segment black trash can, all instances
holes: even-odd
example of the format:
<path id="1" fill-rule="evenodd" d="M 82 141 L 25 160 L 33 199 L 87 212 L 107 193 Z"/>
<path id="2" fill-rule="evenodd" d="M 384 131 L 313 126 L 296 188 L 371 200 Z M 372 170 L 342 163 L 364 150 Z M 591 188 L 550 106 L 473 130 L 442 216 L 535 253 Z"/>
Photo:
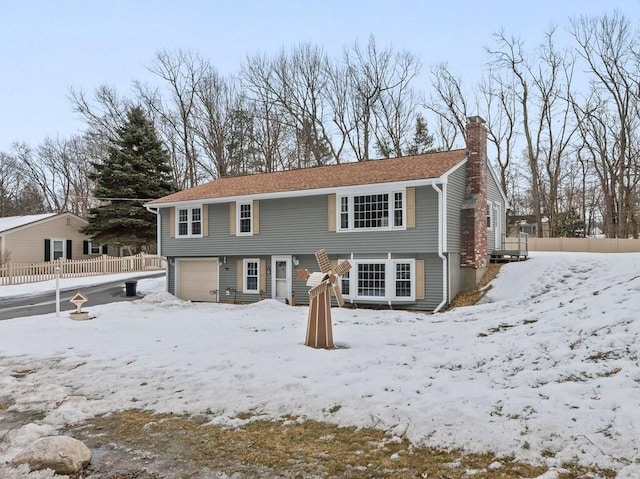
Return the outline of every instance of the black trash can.
<path id="1" fill-rule="evenodd" d="M 126 296 L 128 297 L 132 296 L 136 296 L 136 292 L 137 282 L 136 280 L 130 280 L 132 281 L 127 281 L 125 282 Z"/>

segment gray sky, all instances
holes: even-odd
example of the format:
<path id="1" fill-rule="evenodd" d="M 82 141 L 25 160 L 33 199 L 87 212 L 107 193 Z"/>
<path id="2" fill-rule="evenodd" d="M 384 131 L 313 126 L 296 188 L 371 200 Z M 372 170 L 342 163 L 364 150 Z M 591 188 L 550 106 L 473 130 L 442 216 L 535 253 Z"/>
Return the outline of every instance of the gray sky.
<path id="1" fill-rule="evenodd" d="M 521 36 L 531 48 L 541 41 L 550 24 L 565 28 L 570 17 L 608 13 L 616 9 L 640 26 L 640 0 L 519 0 L 380 1 L 318 0 L 314 1 L 202 0 L 0 0 L 0 151 L 8 152 L 14 141 L 24 141 L 35 147 L 47 137 L 68 137 L 84 129 L 83 123 L 72 110 L 68 95 L 70 87 L 91 92 L 102 83 L 114 87 L 121 93 L 128 96 L 133 80 L 157 82 L 144 66 L 151 64 L 156 50 L 191 50 L 209 61 L 223 74 L 237 73 L 244 58 L 257 53 L 272 55 L 285 48 L 301 43 L 320 44 L 331 57 L 339 57 L 343 47 L 357 41 L 364 45 L 373 33 L 379 46 L 389 46 L 414 53 L 423 62 L 423 75 L 415 87 L 427 93 L 429 66 L 445 61 L 469 86 L 477 80 L 486 63 L 485 47 L 492 44 L 492 33 L 504 28 L 507 33 Z"/>

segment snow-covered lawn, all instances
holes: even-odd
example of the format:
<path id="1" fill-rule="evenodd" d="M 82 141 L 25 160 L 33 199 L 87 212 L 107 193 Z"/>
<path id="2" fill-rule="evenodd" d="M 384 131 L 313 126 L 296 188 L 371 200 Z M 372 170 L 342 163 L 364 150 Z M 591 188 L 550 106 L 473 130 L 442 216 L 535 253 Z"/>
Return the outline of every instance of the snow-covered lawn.
<path id="1" fill-rule="evenodd" d="M 149 294 L 140 300 L 87 308 L 95 319 L 81 322 L 52 314 L 0 322 L 0 399 L 16 403 L 11 408 L 47 410 L 46 419 L 22 433 L 29 438 L 100 413 L 136 407 L 162 412 L 214 412 L 217 424 L 239 424 L 238 413 L 250 412 L 263 418 L 292 415 L 349 425 L 381 427 L 405 435 L 417 443 L 464 448 L 469 451 L 491 451 L 554 467 L 569 462 L 617 469 L 619 478 L 640 478 L 640 254 L 610 254 L 534 253 L 529 261 L 504 266 L 482 304 L 435 315 L 386 310 L 334 309 L 334 338 L 339 348 L 329 351 L 304 347 L 307 309 L 267 300 L 251 305 L 210 304 L 182 302 L 164 292 L 164 279 L 140 279 L 138 289 Z M 0 448 L 0 463 L 12 457 L 20 443 L 18 436 L 11 447 Z"/>

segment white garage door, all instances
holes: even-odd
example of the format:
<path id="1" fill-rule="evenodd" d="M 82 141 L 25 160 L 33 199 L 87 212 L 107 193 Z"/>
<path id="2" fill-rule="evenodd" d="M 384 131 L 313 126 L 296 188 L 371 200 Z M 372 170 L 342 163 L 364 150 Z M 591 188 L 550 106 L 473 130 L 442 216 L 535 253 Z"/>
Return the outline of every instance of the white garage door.
<path id="1" fill-rule="evenodd" d="M 176 261 L 177 269 L 177 275 L 178 297 L 185 300 L 214 302 L 218 300 L 218 260 L 214 259 L 204 260 L 200 259 L 196 260 L 185 260 Z"/>

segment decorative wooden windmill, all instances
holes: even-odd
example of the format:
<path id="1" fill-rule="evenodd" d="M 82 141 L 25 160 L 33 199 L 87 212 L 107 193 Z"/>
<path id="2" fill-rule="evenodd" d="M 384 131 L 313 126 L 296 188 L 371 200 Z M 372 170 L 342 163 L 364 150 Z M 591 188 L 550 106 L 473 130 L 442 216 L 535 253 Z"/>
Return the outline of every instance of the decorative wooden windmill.
<path id="1" fill-rule="evenodd" d="M 307 269 L 298 269 L 298 280 L 306 280 L 306 285 L 310 287 L 309 294 L 310 301 L 306 339 L 305 344 L 309 347 L 330 349 L 334 347 L 332 332 L 331 307 L 330 294 L 333 293 L 340 307 L 344 306 L 344 300 L 338 285 L 338 279 L 352 267 L 348 261 L 343 261 L 333 270 L 331 263 L 325 250 L 321 249 L 315 255 L 321 272 L 310 273 Z"/>

